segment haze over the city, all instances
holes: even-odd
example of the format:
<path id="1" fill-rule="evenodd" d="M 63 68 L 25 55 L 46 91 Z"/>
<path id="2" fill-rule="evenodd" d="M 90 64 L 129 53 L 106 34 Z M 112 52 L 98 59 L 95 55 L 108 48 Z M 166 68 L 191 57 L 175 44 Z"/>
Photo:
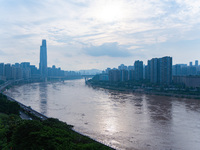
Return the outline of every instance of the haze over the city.
<path id="1" fill-rule="evenodd" d="M 56 65 L 65 70 L 71 70 L 90 69 L 95 68 L 100 69 L 104 69 L 108 67 L 116 67 L 120 64 L 133 65 L 135 60 L 142 60 L 146 65 L 146 61 L 154 57 L 173 56 L 173 64 L 180 63 L 189 63 L 189 61 L 199 60 L 200 52 L 200 1 L 192 0 L 100 0 L 46 0 L 41 1 L 27 0 L 0 0 L 0 61 L 6 63 L 25 62 L 27 61 L 38 66 L 39 62 L 39 52 L 42 39 L 47 39 L 47 44 L 48 66 Z"/>

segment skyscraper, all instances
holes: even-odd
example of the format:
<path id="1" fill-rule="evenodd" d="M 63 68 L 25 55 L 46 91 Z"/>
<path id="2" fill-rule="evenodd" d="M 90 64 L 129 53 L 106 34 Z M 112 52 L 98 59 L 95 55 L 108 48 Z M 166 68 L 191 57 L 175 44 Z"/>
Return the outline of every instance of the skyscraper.
<path id="1" fill-rule="evenodd" d="M 42 45 L 40 47 L 40 61 L 39 68 L 41 76 L 45 78 L 46 76 L 47 78 L 47 52 L 46 41 L 44 38 L 42 41 Z"/>

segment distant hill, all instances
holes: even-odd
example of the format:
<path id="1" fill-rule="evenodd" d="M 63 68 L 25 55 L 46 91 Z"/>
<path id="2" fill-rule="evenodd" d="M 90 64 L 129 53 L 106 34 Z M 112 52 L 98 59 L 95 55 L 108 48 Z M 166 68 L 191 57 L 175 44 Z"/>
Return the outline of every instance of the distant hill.
<path id="1" fill-rule="evenodd" d="M 88 70 L 81 70 L 77 72 L 80 72 L 81 75 L 94 75 L 98 74 L 102 72 L 102 70 L 95 69 L 92 69 Z"/>

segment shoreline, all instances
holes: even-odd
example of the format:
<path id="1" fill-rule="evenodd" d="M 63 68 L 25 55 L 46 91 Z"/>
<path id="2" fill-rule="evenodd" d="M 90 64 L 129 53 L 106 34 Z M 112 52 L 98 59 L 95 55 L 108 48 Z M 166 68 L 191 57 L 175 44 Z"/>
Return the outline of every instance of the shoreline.
<path id="1" fill-rule="evenodd" d="M 182 98 L 193 99 L 200 100 L 200 95 L 191 95 L 181 94 L 166 92 L 149 91 L 145 91 L 145 90 L 141 88 L 142 89 L 132 89 L 122 88 L 109 86 L 105 86 L 91 83 L 87 81 L 86 84 L 86 85 L 98 88 L 108 89 L 109 90 L 120 91 L 132 93 L 145 94 L 150 95 L 165 96 L 178 98 Z"/>
<path id="2" fill-rule="evenodd" d="M 52 117 L 48 117 L 33 109 L 29 106 L 27 106 L 18 101 L 4 93 L 4 92 L 7 88 L 8 86 L 9 88 L 13 86 L 13 85 L 12 81 L 11 83 L 10 81 L 8 85 L 7 83 L 6 85 L 2 87 L 2 85 L 0 85 L 0 90 L 1 94 L 2 94 L 7 97 L 8 100 L 18 103 L 23 111 L 26 112 L 30 113 L 29 114 L 30 116 L 30 114 L 39 119 L 42 121 L 46 120 Z M 88 138 L 96 142 L 97 143 L 107 146 L 110 149 L 115 149 L 106 144 L 96 140 L 96 139 L 93 138 L 87 135 L 83 135 L 85 134 L 78 132 L 80 131 L 75 131 L 77 130 L 73 129 L 74 125 L 69 125 L 73 127 L 71 129 L 71 130 L 76 133 L 80 135 Z M 27 82 L 23 83 L 25 82 L 21 83 L 15 84 L 14 85 L 21 85 L 29 83 L 40 83 L 38 82 Z M 68 125 L 66 122 L 64 123 L 67 125 Z M 56 119 L 58 119 L 60 121 L 57 117 Z M 55 82 L 54 80 L 53 82 Z M 34 118 L 33 120 L 35 120 Z"/>

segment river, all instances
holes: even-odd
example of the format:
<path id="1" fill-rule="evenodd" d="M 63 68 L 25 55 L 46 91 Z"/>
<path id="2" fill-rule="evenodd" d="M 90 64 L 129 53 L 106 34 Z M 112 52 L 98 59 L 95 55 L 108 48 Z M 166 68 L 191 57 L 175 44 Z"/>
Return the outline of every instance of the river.
<path id="1" fill-rule="evenodd" d="M 22 103 L 49 117 L 53 117 L 73 125 L 75 130 L 91 137 L 116 149 L 145 150 L 200 150 L 200 100 L 185 99 L 170 97 L 149 95 L 115 91 L 99 88 L 95 88 L 85 85 L 84 80 L 69 80 L 64 82 L 58 82 L 36 83 L 14 86 L 6 92 L 7 94 Z"/>

